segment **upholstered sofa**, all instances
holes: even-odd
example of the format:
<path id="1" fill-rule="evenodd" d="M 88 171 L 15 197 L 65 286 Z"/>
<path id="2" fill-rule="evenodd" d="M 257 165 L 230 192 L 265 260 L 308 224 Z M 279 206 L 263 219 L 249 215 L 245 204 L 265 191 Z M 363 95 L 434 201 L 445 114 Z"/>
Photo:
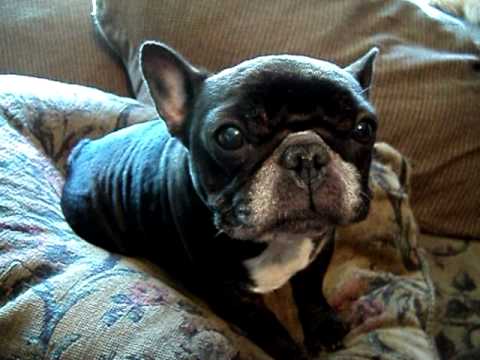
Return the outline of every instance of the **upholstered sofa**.
<path id="1" fill-rule="evenodd" d="M 402 256 L 387 257 L 391 263 L 387 267 L 381 254 L 362 251 L 371 247 L 353 231 L 345 231 L 347 244 L 354 244 L 350 262 L 337 255 L 327 284 L 322 284 L 332 303 L 338 294 L 336 286 L 346 279 L 364 279 L 353 303 L 337 311 L 354 325 L 341 350 L 322 355 L 318 358 L 350 359 L 475 358 L 480 344 L 480 262 L 480 63 L 480 29 L 424 5 L 402 0 L 243 1 L 103 0 L 95 15 L 102 24 L 117 30 L 125 40 L 126 62 L 122 64 L 93 27 L 91 0 L 27 0 L 0 2 L 0 272 L 0 359 L 264 359 L 270 358 L 238 329 L 214 315 L 205 304 L 146 260 L 123 257 L 92 246 L 75 235 L 64 220 L 59 204 L 69 151 L 83 137 L 98 137 L 120 128 L 158 117 L 139 78 L 136 50 L 144 39 L 156 39 L 169 43 L 197 65 L 215 71 L 249 57 L 270 53 L 300 53 L 346 64 L 375 44 L 381 50 L 370 95 L 380 117 L 379 139 L 390 143 L 410 160 L 412 170 L 407 193 L 420 230 L 412 247 L 419 259 L 414 270 L 403 267 Z M 288 287 L 264 299 L 300 344 L 302 339 Z M 373 227 L 394 221 L 394 213 L 382 212 L 385 216 L 372 220 Z M 350 247 L 339 241 L 338 254 Z M 387 161 L 384 165 L 395 173 L 394 167 Z"/>

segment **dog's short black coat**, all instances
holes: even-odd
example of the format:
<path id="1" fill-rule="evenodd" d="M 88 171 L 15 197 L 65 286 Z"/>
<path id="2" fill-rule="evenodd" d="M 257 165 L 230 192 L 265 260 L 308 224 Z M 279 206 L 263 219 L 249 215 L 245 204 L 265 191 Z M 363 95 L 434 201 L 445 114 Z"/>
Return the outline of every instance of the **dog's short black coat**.
<path id="1" fill-rule="evenodd" d="M 276 289 L 291 279 L 305 335 L 305 344 L 309 353 L 315 354 L 321 346 L 336 343 L 344 330 L 334 319 L 321 293 L 321 280 L 332 252 L 335 226 L 358 221 L 366 216 L 369 204 L 368 174 L 377 124 L 374 111 L 367 99 L 374 59 L 378 51 L 374 49 L 345 69 L 326 62 L 301 56 L 280 55 L 256 58 L 212 75 L 197 70 L 173 50 L 159 43 L 146 43 L 141 50 L 142 70 L 158 111 L 163 119 L 131 126 L 96 140 L 83 140 L 72 152 L 62 199 L 62 207 L 67 221 L 80 236 L 106 249 L 130 255 L 146 256 L 160 265 L 208 300 L 214 310 L 238 325 L 255 341 L 277 359 L 303 359 L 307 352 L 294 343 L 272 313 L 263 306 L 260 294 Z"/>

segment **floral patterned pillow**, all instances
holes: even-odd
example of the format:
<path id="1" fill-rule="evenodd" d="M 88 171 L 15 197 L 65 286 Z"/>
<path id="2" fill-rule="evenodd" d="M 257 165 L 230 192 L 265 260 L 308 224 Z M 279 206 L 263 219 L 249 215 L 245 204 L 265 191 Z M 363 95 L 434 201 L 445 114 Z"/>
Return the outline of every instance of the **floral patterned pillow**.
<path id="1" fill-rule="evenodd" d="M 160 269 L 145 261 L 115 255 L 87 243 L 75 235 L 64 220 L 59 203 L 66 161 L 71 148 L 83 137 L 97 137 L 124 126 L 157 117 L 152 109 L 134 101 L 87 88 L 20 76 L 0 76 L 0 227 L 0 358 L 13 359 L 59 358 L 64 359 L 268 359 L 265 354 L 216 317 L 205 307 L 168 278 Z M 374 214 L 364 223 L 340 231 L 336 252 L 324 284 L 324 293 L 351 330 L 344 342 L 345 348 L 327 356 L 334 359 L 371 358 L 404 358 L 405 354 L 429 359 L 436 357 L 429 334 L 433 303 L 433 289 L 429 281 L 428 267 L 417 259 L 414 222 L 410 221 L 405 234 L 396 228 L 397 220 L 389 210 L 380 212 L 387 217 L 381 220 Z M 389 206 L 393 194 L 407 220 L 412 216 L 403 183 L 399 183 L 398 165 L 388 157 L 389 151 L 377 147 L 377 168 L 373 167 L 374 206 Z M 301 331 L 295 330 L 295 305 L 283 290 L 265 299 L 298 341 L 302 341 Z M 375 238 L 376 229 L 388 231 Z M 392 149 L 395 160 L 400 155 Z M 366 251 L 373 247 L 381 252 Z M 388 226 L 379 229 L 379 222 Z"/>
<path id="2" fill-rule="evenodd" d="M 370 185 L 373 195 L 373 199 L 368 217 L 363 222 L 338 228 L 334 255 L 327 271 L 323 285 L 323 291 L 328 301 L 336 311 L 338 315 L 351 329 L 344 340 L 345 349 L 334 354 L 331 359 L 381 358 L 436 359 L 437 357 L 433 336 L 435 317 L 435 292 L 424 250 L 418 248 L 418 230 L 409 199 L 411 169 L 406 159 L 396 150 L 386 143 L 376 143 L 370 175 Z"/>
<path id="3" fill-rule="evenodd" d="M 120 98 L 94 90 L 37 79 L 11 76 L 0 76 L 0 209 L 0 358 L 5 359 L 199 359 L 260 359 L 268 357 L 214 316 L 208 310 L 168 284 L 169 280 L 158 268 L 144 261 L 118 256 L 87 243 L 75 235 L 64 220 L 60 207 L 60 199 L 65 161 L 71 146 L 84 136 L 97 136 L 134 122 L 147 120 L 156 115 L 132 100 Z"/>

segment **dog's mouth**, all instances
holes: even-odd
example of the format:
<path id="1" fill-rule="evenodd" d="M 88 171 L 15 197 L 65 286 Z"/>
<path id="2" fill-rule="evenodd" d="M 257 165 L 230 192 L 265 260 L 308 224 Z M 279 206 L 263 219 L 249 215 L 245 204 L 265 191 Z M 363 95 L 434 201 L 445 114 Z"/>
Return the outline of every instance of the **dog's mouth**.
<path id="1" fill-rule="evenodd" d="M 233 208 L 229 211 L 224 212 L 220 215 L 214 217 L 217 228 L 231 237 L 238 239 L 251 239 L 274 238 L 276 234 L 284 234 L 316 236 L 323 233 L 332 226 L 339 221 L 335 219 L 326 212 L 321 213 L 315 212 L 308 208 L 300 210 L 294 210 L 286 208 L 282 211 L 278 211 L 277 216 L 270 218 L 269 221 L 263 221 L 255 222 L 251 221 L 251 214 L 242 205 L 238 208 Z"/>
<path id="2" fill-rule="evenodd" d="M 362 175 L 354 165 L 345 161 L 335 152 L 328 150 L 328 162 L 322 165 L 315 176 L 307 172 L 309 168 L 305 165 L 305 173 L 282 162 L 295 160 L 304 153 L 296 154 L 297 147 L 290 148 L 290 141 L 286 151 L 280 147 L 266 160 L 249 181 L 229 189 L 218 196 L 212 207 L 215 224 L 219 230 L 236 239 L 250 239 L 255 240 L 267 237 L 275 238 L 274 234 L 315 236 L 331 227 L 358 221 L 367 213 L 370 198 L 368 187 L 364 181 Z M 289 151 L 294 153 L 286 160 L 282 160 L 282 154 Z M 318 149 L 310 150 L 308 142 L 305 149 L 300 146 L 300 151 L 306 152 Z"/>
<path id="3" fill-rule="evenodd" d="M 294 211 L 291 213 L 281 216 L 269 226 L 264 229 L 264 233 L 273 233 L 278 232 L 298 234 L 303 233 L 309 233 L 323 231 L 328 224 L 333 224 L 332 220 L 318 214 L 309 210 L 303 211 Z"/>
<path id="4" fill-rule="evenodd" d="M 260 212 L 251 206 L 252 201 L 243 199 L 230 207 L 219 211 L 214 211 L 215 224 L 218 229 L 233 238 L 244 240 L 256 240 L 264 238 L 275 238 L 276 234 L 288 234 L 295 235 L 316 236 L 335 226 L 359 221 L 367 215 L 371 197 L 365 192 L 360 192 L 358 199 L 352 206 L 347 209 L 339 205 L 340 201 L 338 195 L 331 189 L 327 189 L 325 196 L 300 193 L 284 201 L 273 200 L 271 206 L 266 211 Z M 316 201 L 314 207 L 311 200 L 314 196 L 323 198 Z"/>

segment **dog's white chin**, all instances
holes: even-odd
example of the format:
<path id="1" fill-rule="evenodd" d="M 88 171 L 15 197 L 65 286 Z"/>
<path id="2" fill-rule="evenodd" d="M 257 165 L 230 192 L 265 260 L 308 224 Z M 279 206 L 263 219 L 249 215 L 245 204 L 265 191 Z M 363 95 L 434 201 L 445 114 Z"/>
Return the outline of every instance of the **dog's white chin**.
<path id="1" fill-rule="evenodd" d="M 275 290 L 281 287 L 287 283 L 293 275 L 307 267 L 315 258 L 322 249 L 328 238 L 327 236 L 323 236 L 318 245 L 315 245 L 312 237 L 288 234 L 282 235 L 277 234 L 274 239 L 268 238 L 264 240 L 268 243 L 268 247 L 258 256 L 244 261 L 245 266 L 253 283 L 249 290 L 256 293 L 267 293 Z"/>

